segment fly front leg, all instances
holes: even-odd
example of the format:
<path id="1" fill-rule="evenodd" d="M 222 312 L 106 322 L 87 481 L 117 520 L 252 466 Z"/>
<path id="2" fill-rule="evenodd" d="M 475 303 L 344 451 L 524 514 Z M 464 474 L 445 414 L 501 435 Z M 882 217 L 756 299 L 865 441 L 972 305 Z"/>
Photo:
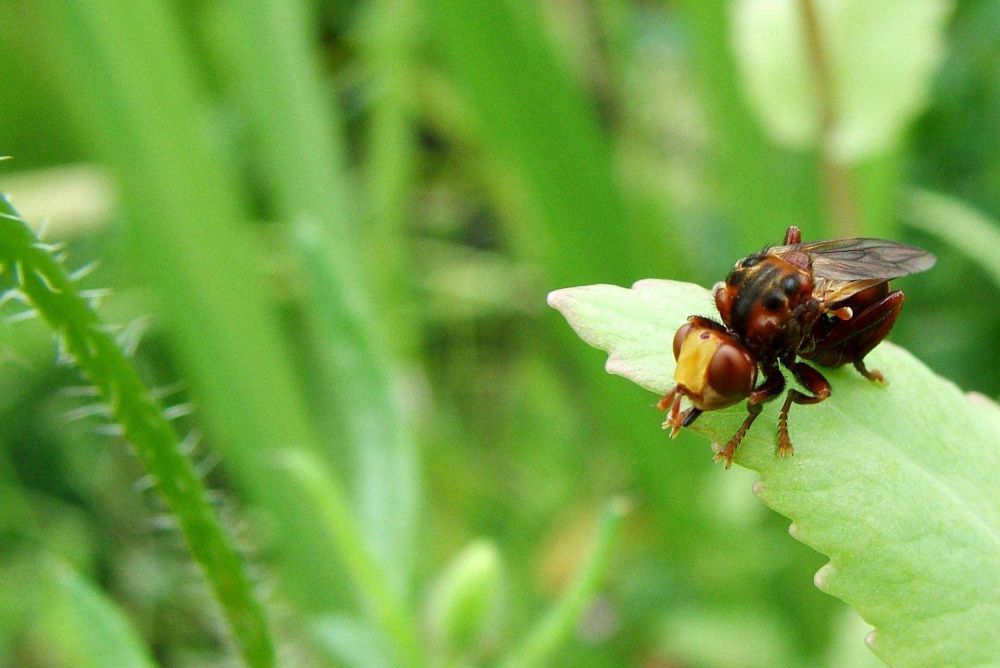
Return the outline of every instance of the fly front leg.
<path id="1" fill-rule="evenodd" d="M 810 392 L 812 396 L 808 395 L 793 388 L 789 390 L 779 416 L 777 455 L 781 457 L 793 454 L 793 447 L 788 434 L 787 422 L 789 410 L 792 403 L 803 404 L 813 404 L 821 402 L 828 398 L 831 393 L 831 387 L 827 379 L 817 370 L 802 362 L 795 362 L 788 366 L 798 382 Z"/>
<path id="2" fill-rule="evenodd" d="M 667 411 L 668 415 L 662 424 L 662 429 L 670 429 L 670 438 L 675 438 L 682 427 L 688 427 L 702 414 L 702 410 L 693 406 L 683 411 L 680 408 L 682 399 L 686 392 L 686 388 L 679 383 L 669 390 L 657 403 L 657 408 L 662 411 Z"/>
<path id="3" fill-rule="evenodd" d="M 733 457 L 737 448 L 743 439 L 752 424 L 760 414 L 764 403 L 778 396 L 783 390 L 785 386 L 785 379 L 776 364 L 764 368 L 765 380 L 759 387 L 750 393 L 747 403 L 748 415 L 744 420 L 740 427 L 723 448 L 719 449 L 712 461 L 719 462 L 724 462 L 727 469 L 731 467 Z"/>

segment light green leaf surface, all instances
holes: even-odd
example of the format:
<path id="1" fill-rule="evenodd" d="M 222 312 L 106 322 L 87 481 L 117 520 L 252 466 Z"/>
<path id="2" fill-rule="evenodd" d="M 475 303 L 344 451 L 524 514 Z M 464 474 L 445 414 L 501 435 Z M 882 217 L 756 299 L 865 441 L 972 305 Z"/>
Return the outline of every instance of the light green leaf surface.
<path id="1" fill-rule="evenodd" d="M 884 388 L 869 382 L 851 369 L 824 370 L 834 389 L 830 399 L 815 406 L 793 406 L 788 424 L 796 448 L 794 458 L 780 459 L 774 455 L 778 402 L 770 402 L 737 452 L 735 461 L 762 474 L 753 491 L 769 506 L 792 520 L 791 535 L 831 558 L 814 579 L 819 588 L 850 603 L 875 630 L 866 639 L 875 653 L 890 664 L 907 666 L 994 665 L 1000 663 L 1000 429 L 1000 408 L 993 404 L 972 403 L 955 385 L 937 376 L 905 351 L 884 342 L 867 359 L 870 368 L 882 370 L 891 383 Z M 549 304 L 559 310 L 585 342 L 609 352 L 608 371 L 623 376 L 658 394 L 671 386 L 674 366 L 670 342 L 675 331 L 689 314 L 715 315 L 710 292 L 692 284 L 646 279 L 628 289 L 604 284 L 559 290 L 549 294 Z M 691 429 L 722 443 L 736 430 L 746 411 L 742 406 L 703 415 Z M 651 429 L 658 428 L 660 417 L 637 405 L 635 419 L 648 419 Z"/>
<path id="2" fill-rule="evenodd" d="M 852 162 L 891 147 L 907 121 L 925 102 L 932 73 L 944 53 L 943 33 L 952 4 L 946 0 L 815 0 L 831 71 L 837 118 L 832 153 L 840 162 Z M 733 5 L 733 40 L 747 98 L 764 126 L 775 139 L 793 147 L 803 148 L 815 145 L 819 118 L 808 54 L 805 45 L 799 0 L 740 0 Z"/>

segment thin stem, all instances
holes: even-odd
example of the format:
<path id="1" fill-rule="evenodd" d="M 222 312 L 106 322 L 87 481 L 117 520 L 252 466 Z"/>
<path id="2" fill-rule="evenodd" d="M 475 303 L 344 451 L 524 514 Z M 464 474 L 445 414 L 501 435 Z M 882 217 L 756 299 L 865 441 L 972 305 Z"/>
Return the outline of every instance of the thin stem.
<path id="1" fill-rule="evenodd" d="M 53 73 L 58 74 L 89 141 L 120 184 L 122 210 L 127 219 L 135 268 L 142 269 L 169 341 L 200 408 L 199 418 L 225 460 L 236 486 L 245 491 L 254 508 L 273 526 L 273 564 L 283 591 L 304 615 L 336 606 L 344 575 L 316 544 L 315 516 L 288 477 L 273 469 L 274 448 L 292 446 L 326 452 L 307 411 L 286 328 L 281 325 L 272 290 L 260 273 L 259 225 L 252 225 L 247 186 L 236 172 L 237 163 L 214 118 L 202 71 L 193 60 L 192 40 L 185 33 L 179 5 L 163 0 L 109 0 L 102 2 L 37 1 L 31 4 L 43 13 Z M 276 108 L 295 107 L 295 103 L 275 92 Z M 281 45 L 308 43 L 303 40 L 267 38 Z M 254 64 L 245 64 L 245 71 L 258 72 Z"/>
<path id="2" fill-rule="evenodd" d="M 596 534 L 583 566 L 565 592 L 536 626 L 534 630 L 519 647 L 515 648 L 503 663 L 504 668 L 523 668 L 546 665 L 546 660 L 570 634 L 601 584 L 609 566 L 612 548 L 622 520 L 629 510 L 629 502 L 623 498 L 615 498 L 608 502 L 603 511 Z"/>
<path id="3" fill-rule="evenodd" d="M 817 107 L 820 157 L 828 208 L 834 230 L 839 237 L 855 237 L 859 231 L 858 212 L 850 170 L 836 159 L 833 148 L 835 131 L 838 119 L 837 93 L 829 56 L 814 0 L 798 0 L 808 59 L 814 82 Z"/>
<path id="4" fill-rule="evenodd" d="M 0 262 L 13 276 L 20 297 L 34 307 L 57 334 L 64 349 L 96 389 L 145 467 L 153 477 L 176 519 L 196 561 L 200 564 L 230 626 L 234 638 L 248 665 L 265 667 L 275 664 L 274 648 L 263 610 L 253 594 L 253 588 L 231 538 L 222 527 L 207 500 L 205 488 L 192 462 L 182 454 L 181 444 L 172 426 L 141 380 L 135 368 L 106 329 L 94 310 L 47 247 L 37 239 L 5 198 L 0 195 Z"/>

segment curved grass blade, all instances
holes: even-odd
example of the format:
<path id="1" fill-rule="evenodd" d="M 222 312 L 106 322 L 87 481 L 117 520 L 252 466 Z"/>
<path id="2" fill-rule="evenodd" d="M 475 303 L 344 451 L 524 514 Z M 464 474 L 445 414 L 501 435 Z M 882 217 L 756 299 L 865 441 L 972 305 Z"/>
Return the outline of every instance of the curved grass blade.
<path id="1" fill-rule="evenodd" d="M 903 220 L 909 226 L 943 240 L 980 266 L 993 280 L 996 286 L 1000 289 L 1000 231 L 996 221 L 956 198 L 926 190 L 912 189 L 904 202 Z"/>
<path id="2" fill-rule="evenodd" d="M 609 501 L 604 508 L 593 540 L 584 563 L 563 595 L 539 622 L 531 633 L 507 658 L 502 665 L 506 668 L 526 668 L 546 665 L 552 655 L 570 634 L 603 581 L 611 561 L 612 549 L 622 521 L 629 510 L 630 503 L 620 496 Z"/>

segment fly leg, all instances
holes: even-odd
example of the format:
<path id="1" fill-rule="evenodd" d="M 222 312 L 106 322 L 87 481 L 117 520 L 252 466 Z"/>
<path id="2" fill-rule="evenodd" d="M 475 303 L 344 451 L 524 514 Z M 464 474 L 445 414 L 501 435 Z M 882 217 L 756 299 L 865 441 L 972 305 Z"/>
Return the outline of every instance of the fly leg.
<path id="1" fill-rule="evenodd" d="M 814 404 L 823 401 L 831 395 L 831 386 L 825 377 L 817 370 L 802 362 L 796 362 L 789 366 L 797 381 L 810 392 L 812 392 L 812 396 L 808 395 L 793 388 L 789 390 L 779 415 L 777 455 L 781 457 L 793 454 L 793 447 L 789 437 L 787 425 L 789 409 L 792 403 L 803 404 Z"/>
<path id="2" fill-rule="evenodd" d="M 869 370 L 862 359 L 853 362 L 853 365 L 857 371 L 869 380 L 885 385 L 887 382 L 881 372 L 875 369 Z"/>
<path id="3" fill-rule="evenodd" d="M 868 370 L 864 363 L 863 358 L 879 343 L 887 336 L 899 314 L 904 302 L 904 294 L 899 291 L 893 291 L 852 318 L 852 321 L 856 320 L 857 333 L 851 338 L 846 351 L 849 355 L 855 369 L 867 379 L 885 384 L 885 378 L 878 370 Z"/>
<path id="4" fill-rule="evenodd" d="M 675 438 L 682 425 L 680 406 L 683 395 L 683 388 L 675 385 L 661 398 L 657 404 L 658 409 L 664 411 L 668 411 L 668 415 L 662 424 L 663 429 L 671 428 L 670 438 Z"/>
<path id="5" fill-rule="evenodd" d="M 714 462 L 724 462 L 727 469 L 731 467 L 733 457 L 737 448 L 745 436 L 751 425 L 761 413 L 764 403 L 777 397 L 783 390 L 785 386 L 784 377 L 776 365 L 764 368 L 765 380 L 759 387 L 750 393 L 747 403 L 748 414 L 738 430 L 729 440 L 725 446 L 717 451 L 713 459 Z"/>
<path id="6" fill-rule="evenodd" d="M 693 406 L 684 411 L 680 411 L 681 400 L 686 391 L 683 385 L 676 385 L 661 398 L 657 404 L 658 410 L 669 411 L 667 417 L 662 424 L 662 428 L 671 430 L 670 437 L 674 439 L 682 427 L 687 427 L 694 422 L 697 417 L 701 415 L 703 411 Z"/>
<path id="7" fill-rule="evenodd" d="M 749 428 L 762 411 L 762 404 L 747 402 L 748 415 L 735 434 L 730 438 L 725 447 L 717 451 L 713 458 L 713 462 L 724 462 L 725 468 L 731 468 L 733 458 L 736 449 L 745 436 Z"/>

